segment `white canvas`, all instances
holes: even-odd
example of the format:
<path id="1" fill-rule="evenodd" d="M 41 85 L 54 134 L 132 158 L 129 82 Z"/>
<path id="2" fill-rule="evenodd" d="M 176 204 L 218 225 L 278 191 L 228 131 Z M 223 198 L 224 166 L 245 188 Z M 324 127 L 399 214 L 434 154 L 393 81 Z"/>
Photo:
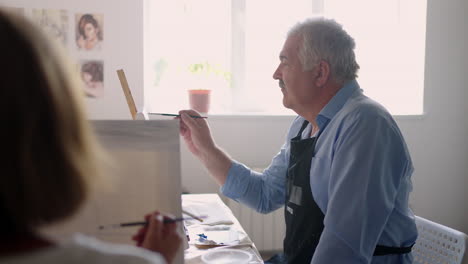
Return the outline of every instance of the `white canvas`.
<path id="1" fill-rule="evenodd" d="M 177 120 L 125 121 L 117 120 L 113 121 L 92 121 L 93 125 L 100 141 L 108 152 L 112 160 L 111 166 L 106 166 L 112 183 L 111 190 L 96 192 L 78 214 L 70 221 L 44 229 L 45 233 L 58 239 L 68 239 L 72 233 L 78 232 L 93 236 L 106 241 L 112 242 L 133 244 L 131 237 L 139 227 L 130 227 L 100 230 L 98 226 L 145 220 L 144 215 L 150 212 L 159 211 L 169 213 L 176 217 L 181 217 L 181 184 L 179 138 L 179 126 Z"/>

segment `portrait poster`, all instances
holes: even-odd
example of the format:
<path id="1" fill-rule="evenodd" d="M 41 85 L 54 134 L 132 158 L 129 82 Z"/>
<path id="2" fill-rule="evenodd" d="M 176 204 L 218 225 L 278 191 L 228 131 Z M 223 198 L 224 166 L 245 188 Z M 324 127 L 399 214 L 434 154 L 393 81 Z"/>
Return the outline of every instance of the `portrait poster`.
<path id="1" fill-rule="evenodd" d="M 78 50 L 87 51 L 98 51 L 102 49 L 102 45 L 104 38 L 104 17 L 102 14 L 85 13 L 81 14 L 76 14 L 75 19 L 75 40 Z"/>
<path id="2" fill-rule="evenodd" d="M 32 9 L 31 17 L 33 21 L 37 24 L 51 37 L 57 40 L 65 46 L 67 45 L 68 40 L 69 20 L 68 11 L 64 10 L 46 9 Z"/>
<path id="3" fill-rule="evenodd" d="M 80 69 L 80 73 L 81 79 L 83 83 L 85 92 L 88 97 L 97 98 L 103 96 L 104 92 L 104 62 L 100 60 L 86 60 L 81 62 Z"/>

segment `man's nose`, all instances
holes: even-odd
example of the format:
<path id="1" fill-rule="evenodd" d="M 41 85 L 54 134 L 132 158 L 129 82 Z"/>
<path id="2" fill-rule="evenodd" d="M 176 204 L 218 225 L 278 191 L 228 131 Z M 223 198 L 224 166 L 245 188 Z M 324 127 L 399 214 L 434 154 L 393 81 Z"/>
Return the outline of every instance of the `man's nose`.
<path id="1" fill-rule="evenodd" d="M 279 69 L 279 65 L 273 74 L 272 78 L 273 76 L 273 80 L 274 79 L 276 80 L 281 79 L 281 74 Z"/>

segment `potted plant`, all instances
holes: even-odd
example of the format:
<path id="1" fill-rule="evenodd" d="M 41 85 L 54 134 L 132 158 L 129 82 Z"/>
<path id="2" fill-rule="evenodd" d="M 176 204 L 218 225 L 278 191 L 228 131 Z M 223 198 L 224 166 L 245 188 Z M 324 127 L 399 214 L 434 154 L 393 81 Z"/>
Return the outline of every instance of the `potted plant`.
<path id="1" fill-rule="evenodd" d="M 230 72 L 222 70 L 219 66 L 213 65 L 208 62 L 201 63 L 194 63 L 189 65 L 188 70 L 192 75 L 193 79 L 191 83 L 191 87 L 188 91 L 189 95 L 189 102 L 190 108 L 195 110 L 201 113 L 208 113 L 210 106 L 211 91 L 214 86 L 218 85 L 220 79 L 222 79 L 229 83 L 231 76 Z"/>

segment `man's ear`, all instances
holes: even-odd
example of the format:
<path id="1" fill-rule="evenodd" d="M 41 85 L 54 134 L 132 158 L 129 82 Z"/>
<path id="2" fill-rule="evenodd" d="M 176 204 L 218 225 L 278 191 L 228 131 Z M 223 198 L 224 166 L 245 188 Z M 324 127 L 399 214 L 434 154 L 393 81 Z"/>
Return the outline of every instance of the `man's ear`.
<path id="1" fill-rule="evenodd" d="M 329 63 L 323 60 L 321 60 L 316 67 L 316 86 L 320 87 L 325 85 L 327 82 L 330 76 L 330 67 Z"/>

